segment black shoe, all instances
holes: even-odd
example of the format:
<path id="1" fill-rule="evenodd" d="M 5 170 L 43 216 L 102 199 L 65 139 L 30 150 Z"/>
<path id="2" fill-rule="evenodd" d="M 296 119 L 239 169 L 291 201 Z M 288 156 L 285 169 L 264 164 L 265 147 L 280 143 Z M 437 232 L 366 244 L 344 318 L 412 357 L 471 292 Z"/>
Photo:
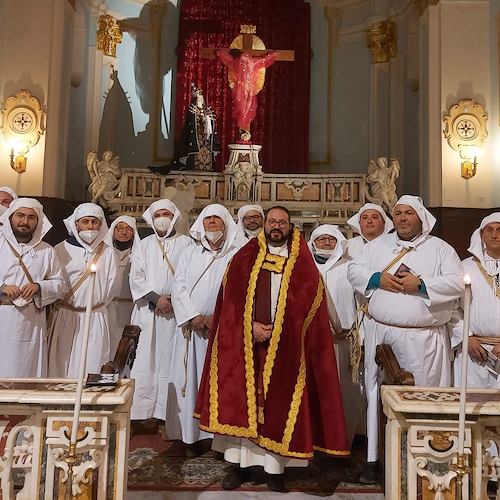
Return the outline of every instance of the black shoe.
<path id="1" fill-rule="evenodd" d="M 360 477 L 359 482 L 364 485 L 370 485 L 379 484 L 379 480 L 377 462 L 368 462 Z"/>
<path id="2" fill-rule="evenodd" d="M 204 452 L 202 444 L 200 441 L 199 441 L 192 444 L 186 444 L 185 447 L 185 454 L 186 458 L 195 458 L 201 456 Z"/>
<path id="3" fill-rule="evenodd" d="M 233 490 L 238 488 L 245 482 L 249 481 L 250 477 L 250 469 L 246 468 L 241 468 L 238 466 L 232 466 L 229 471 L 223 479 L 221 483 L 222 488 L 226 490 Z"/>
<path id="4" fill-rule="evenodd" d="M 284 492 L 286 491 L 285 484 L 285 478 L 284 473 L 282 474 L 268 474 L 267 477 L 267 485 L 269 489 L 269 490 L 277 492 Z"/>

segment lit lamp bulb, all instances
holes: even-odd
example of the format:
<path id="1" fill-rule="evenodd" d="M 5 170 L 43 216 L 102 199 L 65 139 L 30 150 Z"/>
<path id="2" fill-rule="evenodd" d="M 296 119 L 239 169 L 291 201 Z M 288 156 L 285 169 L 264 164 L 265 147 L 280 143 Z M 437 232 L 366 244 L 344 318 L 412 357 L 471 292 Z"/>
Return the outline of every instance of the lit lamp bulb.
<path id="1" fill-rule="evenodd" d="M 26 171 L 27 159 L 23 154 L 18 154 L 18 153 L 27 151 L 27 148 L 22 146 L 24 145 L 20 142 L 15 140 L 9 141 L 10 153 L 10 167 L 18 173 L 23 173 Z"/>

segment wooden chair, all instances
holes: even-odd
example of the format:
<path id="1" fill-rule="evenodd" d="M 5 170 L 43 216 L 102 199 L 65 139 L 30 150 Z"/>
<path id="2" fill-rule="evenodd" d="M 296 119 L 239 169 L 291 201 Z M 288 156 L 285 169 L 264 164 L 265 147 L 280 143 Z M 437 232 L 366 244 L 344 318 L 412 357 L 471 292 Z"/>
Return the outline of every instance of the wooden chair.
<path id="1" fill-rule="evenodd" d="M 127 325 L 124 329 L 113 360 L 102 366 L 101 373 L 110 374 L 119 374 L 120 378 L 130 378 L 130 373 L 134 362 L 140 334 L 141 328 L 134 325 Z"/>

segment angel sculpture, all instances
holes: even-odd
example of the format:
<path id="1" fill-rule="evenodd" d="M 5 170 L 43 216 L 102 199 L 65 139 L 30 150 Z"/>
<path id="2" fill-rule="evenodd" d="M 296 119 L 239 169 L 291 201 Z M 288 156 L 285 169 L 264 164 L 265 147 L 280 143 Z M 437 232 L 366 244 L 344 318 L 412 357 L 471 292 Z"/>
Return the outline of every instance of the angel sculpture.
<path id="1" fill-rule="evenodd" d="M 370 160 L 368 168 L 368 173 L 366 180 L 368 187 L 366 195 L 368 200 L 381 206 L 387 212 L 392 213 L 394 206 L 397 201 L 396 186 L 395 182 L 400 173 L 400 165 L 397 159 L 391 157 L 389 166 L 387 157 L 379 157 L 377 162 Z"/>
<path id="2" fill-rule="evenodd" d="M 119 156 L 113 157 L 112 151 L 104 151 L 102 162 L 98 160 L 98 155 L 97 151 L 91 151 L 87 157 L 86 164 L 91 180 L 91 182 L 88 189 L 92 197 L 92 203 L 98 203 L 106 209 L 108 206 L 108 201 L 112 200 L 117 193 L 117 189 L 122 173 L 119 163 Z"/>

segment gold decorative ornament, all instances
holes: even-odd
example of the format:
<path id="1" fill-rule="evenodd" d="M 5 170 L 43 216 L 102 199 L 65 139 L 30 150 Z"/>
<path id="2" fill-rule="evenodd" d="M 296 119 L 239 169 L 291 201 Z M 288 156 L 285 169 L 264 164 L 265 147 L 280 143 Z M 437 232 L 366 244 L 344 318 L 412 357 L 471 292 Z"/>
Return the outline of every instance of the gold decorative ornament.
<path id="1" fill-rule="evenodd" d="M 111 15 L 101 15 L 97 22 L 96 45 L 97 50 L 102 50 L 106 56 L 116 57 L 116 46 L 121 42 L 123 35 L 119 25 Z"/>
<path id="2" fill-rule="evenodd" d="M 486 138 L 488 134 L 486 128 L 486 122 L 488 118 L 482 105 L 477 103 L 471 99 L 463 99 L 449 109 L 449 113 L 443 119 L 445 126 L 443 133 L 450 147 L 459 153 L 461 158 L 466 161 L 461 163 L 461 176 L 466 179 L 470 179 L 476 174 L 478 150 L 483 147 Z"/>
<path id="3" fill-rule="evenodd" d="M 8 97 L 5 102 L 5 106 L 2 112 L 2 126 L 1 130 L 10 149 L 10 165 L 17 173 L 25 173 L 27 161 L 26 155 L 31 147 L 34 147 L 38 142 L 45 129 L 44 121 L 46 114 L 41 108 L 39 101 L 27 90 L 20 90 L 13 96 Z"/>
<path id="4" fill-rule="evenodd" d="M 397 57 L 397 26 L 394 22 L 386 21 L 367 30 L 367 47 L 372 51 L 372 63 L 374 64 L 387 62 L 392 58 Z"/>

